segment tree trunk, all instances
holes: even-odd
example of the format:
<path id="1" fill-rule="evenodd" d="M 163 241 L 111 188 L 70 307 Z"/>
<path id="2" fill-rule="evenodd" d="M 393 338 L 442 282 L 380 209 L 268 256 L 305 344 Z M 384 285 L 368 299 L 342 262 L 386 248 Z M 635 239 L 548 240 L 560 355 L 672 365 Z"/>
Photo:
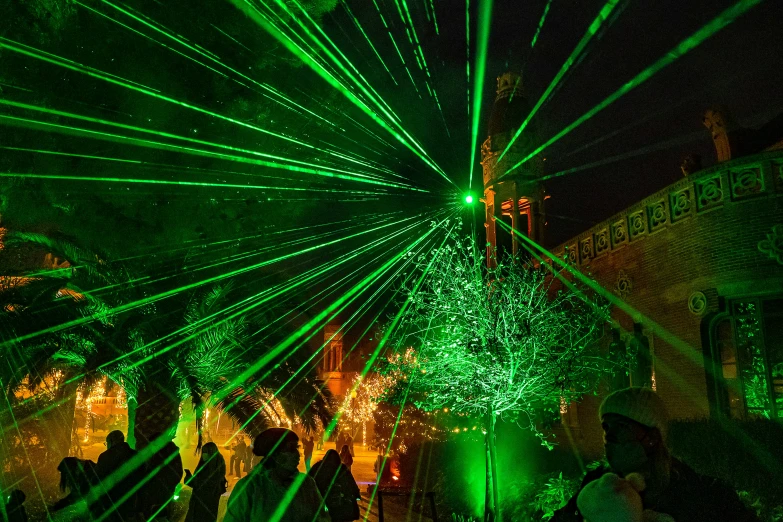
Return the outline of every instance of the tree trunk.
<path id="1" fill-rule="evenodd" d="M 65 384 L 71 376 L 66 374 L 63 384 L 59 386 L 55 395 L 55 400 L 58 406 L 52 409 L 48 414 L 52 427 L 51 432 L 51 445 L 54 461 L 58 462 L 70 454 L 72 439 L 73 426 L 75 419 L 75 414 L 76 396 L 78 385 L 77 383 L 71 383 Z"/>
<path id="2" fill-rule="evenodd" d="M 499 502 L 499 493 L 498 484 L 496 436 L 495 429 L 497 417 L 494 412 L 490 412 L 488 423 L 488 431 L 486 439 L 487 451 L 489 457 L 488 468 L 488 473 L 492 494 L 491 499 L 487 498 L 487 502 L 491 501 L 491 508 L 489 511 L 492 513 L 494 522 L 502 522 L 502 517 Z"/>
<path id="3" fill-rule="evenodd" d="M 170 391 L 166 383 L 151 380 L 139 389 L 137 398 L 138 402 L 135 409 L 134 430 L 136 449 L 143 449 L 156 437 L 163 435 L 168 440 L 173 440 L 179 420 L 179 407 L 180 401 L 174 392 Z"/>
<path id="4" fill-rule="evenodd" d="M 485 495 L 484 522 L 492 522 L 494 515 L 493 506 L 491 471 L 491 460 L 489 450 L 489 436 L 488 431 L 484 434 L 485 452 Z"/>
<path id="5" fill-rule="evenodd" d="M 126 441 L 132 449 L 136 449 L 136 438 L 135 434 L 136 420 L 136 412 L 138 403 L 137 394 L 132 395 L 126 392 L 127 399 L 128 419 L 127 434 Z"/>

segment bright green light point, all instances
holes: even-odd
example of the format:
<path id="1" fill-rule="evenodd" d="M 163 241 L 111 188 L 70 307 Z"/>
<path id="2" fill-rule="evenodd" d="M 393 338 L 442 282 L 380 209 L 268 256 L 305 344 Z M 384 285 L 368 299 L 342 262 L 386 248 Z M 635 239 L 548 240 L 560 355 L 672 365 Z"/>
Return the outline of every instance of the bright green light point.
<path id="1" fill-rule="evenodd" d="M 469 204 L 473 203 L 473 197 L 470 195 L 468 195 L 465 197 L 465 201 L 468 205 Z"/>

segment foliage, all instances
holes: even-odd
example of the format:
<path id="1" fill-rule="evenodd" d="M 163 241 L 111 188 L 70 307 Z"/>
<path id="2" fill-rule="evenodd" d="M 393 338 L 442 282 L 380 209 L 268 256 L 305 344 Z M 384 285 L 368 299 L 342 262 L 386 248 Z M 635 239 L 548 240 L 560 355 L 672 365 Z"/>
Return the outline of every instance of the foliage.
<path id="1" fill-rule="evenodd" d="M 502 260 L 490 269 L 484 266 L 483 257 L 473 240 L 459 238 L 452 228 L 448 228 L 446 243 L 427 258 L 422 256 L 415 262 L 423 278 L 421 285 L 405 287 L 401 324 L 393 343 L 395 357 L 388 357 L 386 371 L 401 375 L 390 399 L 401 401 L 407 388 L 415 406 L 428 410 L 447 408 L 485 419 L 491 414 L 517 422 L 540 434 L 536 424 L 539 410 L 558 408 L 561 400 L 570 401 L 594 389 L 598 376 L 606 364 L 597 354 L 596 343 L 607 315 L 607 307 L 594 299 L 558 288 L 546 269 L 513 260 Z M 406 352 L 414 355 L 398 357 Z"/>
<path id="2" fill-rule="evenodd" d="M 400 406 L 381 402 L 373 413 L 374 425 L 374 436 L 373 445 L 386 451 L 391 440 L 390 451 L 397 453 L 406 453 L 408 448 L 433 440 L 443 440 L 446 435 L 445 430 L 436 422 L 433 414 L 410 405 L 405 405 L 402 415 L 400 415 Z"/>
<path id="3" fill-rule="evenodd" d="M 478 522 L 478 520 L 473 518 L 474 517 L 460 515 L 453 513 L 452 514 L 452 521 L 455 522 Z"/>
<path id="4" fill-rule="evenodd" d="M 738 491 L 739 498 L 751 509 L 752 509 L 760 521 L 765 522 L 783 522 L 783 505 L 774 505 L 756 493 L 749 491 Z"/>
<path id="5" fill-rule="evenodd" d="M 373 373 L 363 377 L 360 373 L 355 377 L 350 387 L 353 393 L 347 394 L 339 408 L 340 424 L 350 427 L 351 434 L 355 438 L 358 431 L 367 423 L 373 420 L 374 413 L 378 407 L 378 401 L 390 386 L 389 377 Z"/>
<path id="6" fill-rule="evenodd" d="M 536 495 L 534 504 L 537 509 L 543 512 L 542 520 L 547 520 L 551 519 L 555 511 L 563 507 L 577 491 L 581 480 L 574 478 L 564 478 L 562 471 L 556 475 L 552 475 L 546 482 Z"/>
<path id="7" fill-rule="evenodd" d="M 109 262 L 105 257 L 65 238 L 13 231 L 6 235 L 10 239 L 0 252 L 0 263 L 26 249 L 41 252 L 27 265 L 18 267 L 17 274 L 30 282 L 17 289 L 0 293 L 4 310 L 0 315 L 3 327 L 0 338 L 14 347 L 6 352 L 6 357 L 17 356 L 13 364 L 3 364 L 0 379 L 11 389 L 24 382 L 33 387 L 49 372 L 60 369 L 70 375 L 78 375 L 87 389 L 96 379 L 108 376 L 136 399 L 142 392 L 152 396 L 145 403 L 154 422 L 144 429 L 149 434 L 166 431 L 176 421 L 178 403 L 188 398 L 194 404 L 199 431 L 203 411 L 211 400 L 242 424 L 253 418 L 247 429 L 254 433 L 274 424 L 273 419 L 253 413 L 264 409 L 263 403 L 271 391 L 279 391 L 301 365 L 302 353 L 287 361 L 278 360 L 270 369 L 239 384 L 236 379 L 253 361 L 272 347 L 260 342 L 251 343 L 248 328 L 249 316 L 227 316 L 226 310 L 231 293 L 239 293 L 231 282 L 181 293 L 164 300 L 149 303 L 142 288 L 127 283 L 133 278 L 122 264 Z M 302 420 L 305 425 L 331 420 L 328 399 L 309 370 L 277 397 L 290 418 L 303 411 Z M 43 252 L 55 253 L 63 265 L 67 277 L 63 278 L 63 270 L 41 270 L 39 261 Z M 22 343 L 14 341 L 26 333 L 34 334 L 33 338 Z M 70 328 L 60 330 L 62 323 L 78 322 Z M 100 292 L 108 282 L 115 292 Z M 117 312 L 118 307 L 129 307 L 131 311 Z M 64 286 L 74 290 L 62 296 Z M 51 333 L 40 334 L 50 327 L 56 327 Z M 220 399 L 212 400 L 216 392 L 222 392 Z"/>
<path id="8" fill-rule="evenodd" d="M 783 471 L 774 463 L 783 462 L 783 447 L 779 444 L 783 437 L 783 427 L 777 422 L 765 419 L 745 420 L 722 418 L 723 419 L 677 420 L 670 422 L 668 444 L 674 456 L 682 460 L 700 474 L 721 479 L 737 489 L 750 492 L 749 496 L 762 498 L 765 506 L 783 506 Z"/>

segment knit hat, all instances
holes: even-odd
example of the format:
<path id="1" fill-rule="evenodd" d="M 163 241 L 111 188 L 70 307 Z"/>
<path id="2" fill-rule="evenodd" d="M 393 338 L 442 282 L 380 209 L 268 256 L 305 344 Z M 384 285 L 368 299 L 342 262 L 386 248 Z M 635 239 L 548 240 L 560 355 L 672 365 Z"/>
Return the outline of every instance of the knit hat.
<path id="1" fill-rule="evenodd" d="M 652 389 L 639 387 L 631 387 L 614 392 L 605 398 L 599 409 L 599 418 L 603 419 L 605 414 L 616 414 L 628 418 L 645 426 L 658 429 L 663 439 L 666 439 L 668 428 L 668 415 L 665 406 L 659 396 Z"/>
<path id="2" fill-rule="evenodd" d="M 278 448 L 292 441 L 298 444 L 299 438 L 293 431 L 283 428 L 270 428 L 257 435 L 253 443 L 253 454 L 257 456 L 266 457 Z"/>

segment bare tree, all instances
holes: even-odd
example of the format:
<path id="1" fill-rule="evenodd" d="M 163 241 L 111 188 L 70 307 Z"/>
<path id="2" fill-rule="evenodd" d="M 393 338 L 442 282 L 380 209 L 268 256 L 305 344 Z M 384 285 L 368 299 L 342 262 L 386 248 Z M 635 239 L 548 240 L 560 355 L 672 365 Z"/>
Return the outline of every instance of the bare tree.
<path id="1" fill-rule="evenodd" d="M 608 364 L 599 356 L 597 344 L 608 316 L 608 306 L 573 286 L 568 290 L 557 280 L 564 274 L 555 274 L 546 267 L 512 259 L 499 261 L 492 268 L 484 266 L 482 254 L 472 239 L 461 239 L 451 227 L 446 242 L 428 257 L 419 257 L 417 266 L 422 275 L 417 284 L 405 287 L 403 293 L 406 299 L 399 326 L 392 338 L 393 355 L 387 358 L 385 371 L 399 377 L 387 398 L 399 402 L 410 401 L 426 411 L 447 407 L 456 413 L 467 413 L 481 421 L 484 431 L 490 473 L 487 486 L 485 519 L 501 520 L 498 504 L 495 428 L 498 419 L 516 422 L 539 436 L 543 444 L 551 446 L 537 425 L 543 410 L 557 411 L 562 401 L 569 401 L 595 389 L 599 376 Z"/>

